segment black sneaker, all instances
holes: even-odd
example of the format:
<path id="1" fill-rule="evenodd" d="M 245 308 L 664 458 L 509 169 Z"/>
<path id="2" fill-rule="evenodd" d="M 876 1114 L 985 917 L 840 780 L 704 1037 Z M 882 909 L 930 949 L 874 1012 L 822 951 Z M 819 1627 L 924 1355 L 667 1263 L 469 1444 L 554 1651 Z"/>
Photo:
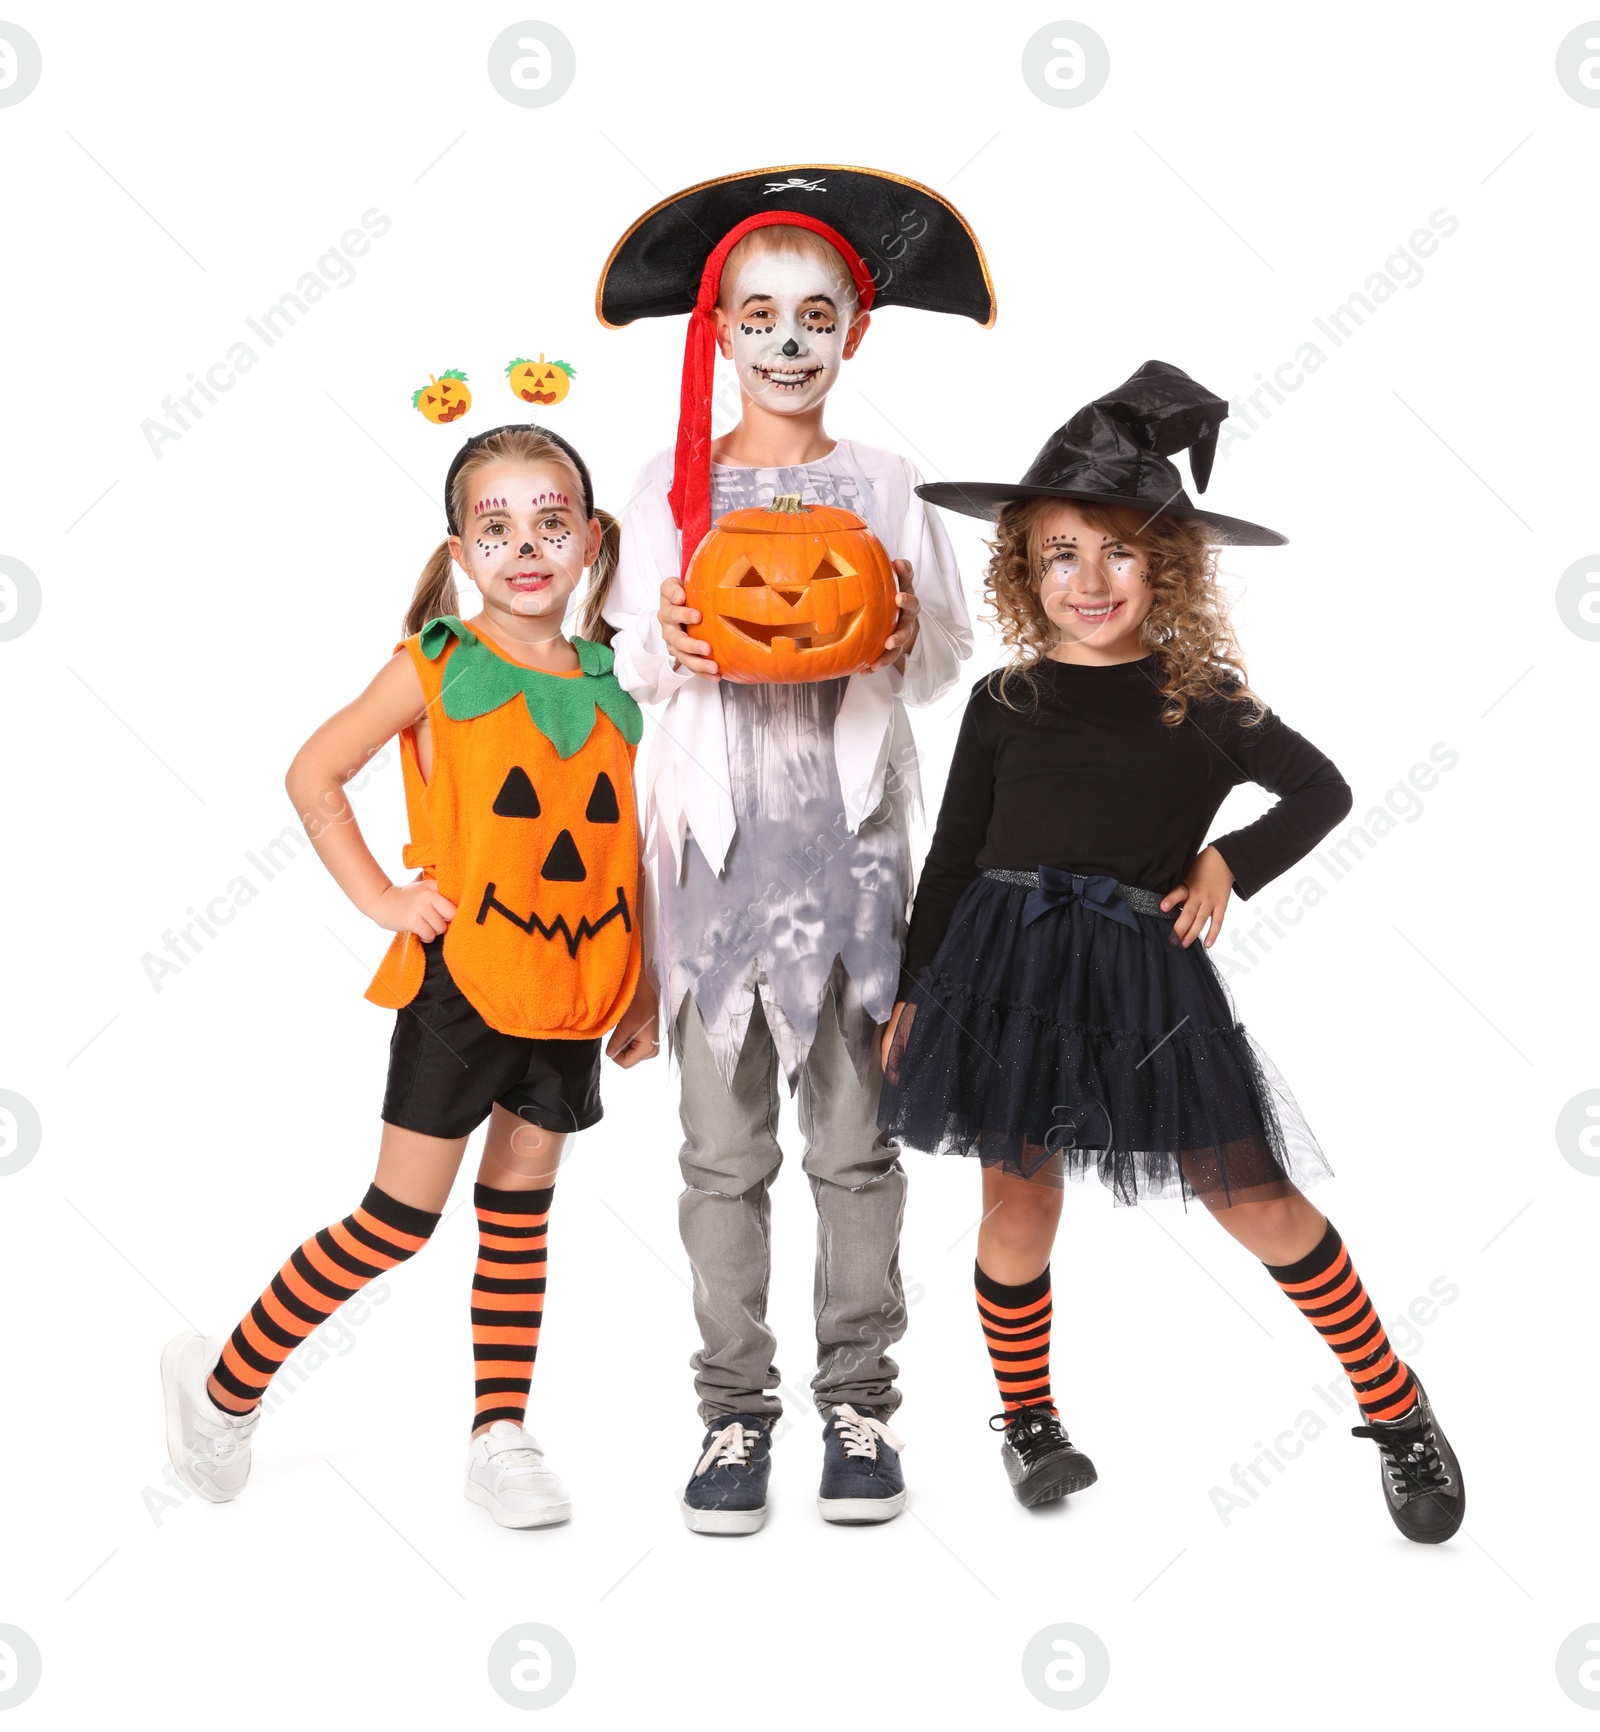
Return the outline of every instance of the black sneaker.
<path id="1" fill-rule="evenodd" d="M 907 1494 L 898 1455 L 905 1443 L 868 1409 L 842 1404 L 832 1407 L 824 1426 L 825 1455 L 817 1508 L 825 1520 L 836 1523 L 869 1524 L 888 1521 L 903 1511 Z"/>
<path id="2" fill-rule="evenodd" d="M 1393 1522 L 1409 1540 L 1430 1545 L 1450 1539 L 1462 1525 L 1465 1507 L 1464 1484 L 1458 1459 L 1439 1426 L 1423 1386 L 1412 1371 L 1419 1401 L 1411 1413 L 1397 1421 L 1377 1422 L 1352 1428 L 1352 1435 L 1373 1439 L 1379 1446 L 1386 1501 Z"/>
<path id="3" fill-rule="evenodd" d="M 1017 1500 L 1028 1508 L 1058 1499 L 1096 1483 L 1097 1472 L 1091 1460 L 1072 1443 L 1052 1406 L 1042 1403 L 1023 1407 L 1008 1415 L 1003 1413 L 991 1417 L 991 1429 L 1003 1429 L 1002 1460 Z"/>
<path id="4" fill-rule="evenodd" d="M 685 1523 L 692 1531 L 716 1534 L 746 1534 L 758 1531 L 765 1521 L 767 1488 L 771 1469 L 771 1434 L 768 1420 L 745 1414 L 725 1415 L 706 1432 L 701 1455 L 687 1485 L 681 1505 Z"/>

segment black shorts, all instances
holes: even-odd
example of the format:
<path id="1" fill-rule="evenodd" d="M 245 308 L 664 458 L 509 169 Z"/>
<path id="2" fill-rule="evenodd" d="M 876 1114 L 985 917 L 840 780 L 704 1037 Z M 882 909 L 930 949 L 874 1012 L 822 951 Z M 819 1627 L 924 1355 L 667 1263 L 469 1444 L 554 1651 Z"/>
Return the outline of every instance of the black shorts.
<path id="1" fill-rule="evenodd" d="M 424 943 L 425 976 L 416 997 L 397 1013 L 381 1119 L 386 1123 L 438 1138 L 466 1137 L 485 1120 L 496 1102 L 531 1124 L 551 1132 L 570 1133 L 591 1127 L 602 1117 L 599 1088 L 601 1039 L 536 1039 L 506 1034 L 490 1027 L 457 987 L 442 956 L 443 937 Z"/>

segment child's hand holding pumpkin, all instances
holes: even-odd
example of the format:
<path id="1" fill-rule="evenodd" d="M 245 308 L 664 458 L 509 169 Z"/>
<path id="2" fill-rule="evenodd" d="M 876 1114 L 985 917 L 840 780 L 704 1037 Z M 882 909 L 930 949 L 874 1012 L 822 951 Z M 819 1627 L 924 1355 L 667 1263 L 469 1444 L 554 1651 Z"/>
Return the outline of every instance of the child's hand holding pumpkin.
<path id="1" fill-rule="evenodd" d="M 404 885 L 389 885 L 366 912 L 382 928 L 395 932 L 411 932 L 426 941 L 442 935 L 456 912 L 456 906 L 438 892 L 431 880 L 420 878 Z"/>
<path id="2" fill-rule="evenodd" d="M 611 1034 L 605 1050 L 607 1055 L 623 1069 L 655 1056 L 659 1050 L 658 1026 L 658 999 L 654 988 L 646 976 L 641 973 L 630 1004 Z"/>
<path id="3" fill-rule="evenodd" d="M 918 636 L 920 603 L 912 592 L 914 570 L 907 560 L 894 560 L 890 564 L 899 585 L 895 600 L 900 614 L 895 629 L 885 642 L 884 652 L 868 671 L 877 672 L 889 667 L 902 668 Z"/>
<path id="4" fill-rule="evenodd" d="M 683 627 L 701 623 L 700 611 L 687 606 L 687 590 L 679 578 L 669 578 L 662 583 L 660 591 L 661 601 L 658 617 L 667 647 L 677 664 L 697 674 L 715 680 L 721 676 L 716 662 L 710 658 L 710 646 L 705 642 L 691 638 Z"/>

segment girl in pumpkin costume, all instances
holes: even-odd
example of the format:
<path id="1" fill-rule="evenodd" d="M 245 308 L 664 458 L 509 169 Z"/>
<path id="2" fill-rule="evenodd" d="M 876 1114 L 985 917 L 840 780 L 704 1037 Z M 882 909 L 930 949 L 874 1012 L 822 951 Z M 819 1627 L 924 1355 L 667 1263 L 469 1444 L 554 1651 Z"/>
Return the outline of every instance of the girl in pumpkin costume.
<path id="1" fill-rule="evenodd" d="M 670 1040 L 681 1067 L 681 1233 L 695 1272 L 694 1300 L 703 1343 L 692 1359 L 705 1433 L 681 1503 L 693 1531 L 748 1534 L 762 1525 L 780 1378 L 767 1319 L 770 1188 L 783 1156 L 774 1135 L 779 1068 L 798 1095 L 806 1171 L 817 1210 L 815 1406 L 825 1421 L 820 1513 L 829 1521 L 886 1521 L 905 1505 L 896 1436 L 886 1423 L 901 1402 L 891 1350 L 906 1326 L 898 1253 L 906 1175 L 875 1121 L 880 1075 L 875 1034 L 893 1007 L 912 879 L 908 821 L 917 794 L 916 753 L 903 705 L 931 703 L 952 686 L 973 639 L 952 549 L 937 519 L 915 496 L 919 475 L 906 459 L 823 431 L 823 398 L 867 331 L 869 310 L 896 303 L 992 322 L 995 308 L 981 251 L 961 215 L 925 187 L 873 170 L 809 165 L 723 178 L 667 199 L 631 226 L 606 262 L 596 307 L 607 326 L 677 312 L 690 314 L 676 446 L 645 467 L 624 520 L 618 579 L 608 604 L 621 683 L 642 701 L 664 705 L 648 769 L 647 835 L 660 911 L 659 964 Z M 781 495 L 855 514 L 895 560 L 900 616 L 877 663 L 839 677 L 769 685 L 722 680 L 699 616 L 678 580 L 714 520 Z M 738 370 L 741 422 L 713 445 L 710 404 L 717 348 Z M 797 664 L 840 628 L 841 589 L 826 602 L 804 596 L 809 633 L 789 650 Z"/>
<path id="2" fill-rule="evenodd" d="M 365 692 L 312 735 L 291 766 L 287 785 L 318 854 L 358 908 L 396 935 L 366 997 L 396 1012 L 377 1173 L 359 1208 L 298 1247 L 225 1342 L 190 1333 L 169 1342 L 161 1360 L 170 1457 L 187 1484 L 211 1502 L 234 1498 L 249 1476 L 250 1442 L 271 1378 L 296 1347 L 367 1283 L 421 1249 L 437 1226 L 471 1131 L 490 1120 L 474 1194 L 481 1242 L 470 1302 L 477 1392 L 465 1494 L 506 1527 L 546 1526 L 570 1515 L 569 1497 L 523 1424 L 542 1319 L 547 1222 L 564 1138 L 598 1121 L 600 1043 L 625 1068 L 656 1051 L 656 994 L 641 969 L 639 838 L 631 773 L 643 717 L 615 678 L 601 606 L 615 563 L 617 526 L 595 507 L 588 469 L 567 442 L 528 424 L 477 435 L 458 452 L 446 484 L 447 537 L 423 571 L 396 654 Z M 341 785 L 398 732 L 411 837 L 403 856 L 417 878 L 395 886 L 364 844 Z M 482 594 L 483 610 L 468 622 L 457 616 L 452 563 L 462 566 Z M 562 635 L 565 608 L 587 567 L 591 574 L 581 636 Z"/>

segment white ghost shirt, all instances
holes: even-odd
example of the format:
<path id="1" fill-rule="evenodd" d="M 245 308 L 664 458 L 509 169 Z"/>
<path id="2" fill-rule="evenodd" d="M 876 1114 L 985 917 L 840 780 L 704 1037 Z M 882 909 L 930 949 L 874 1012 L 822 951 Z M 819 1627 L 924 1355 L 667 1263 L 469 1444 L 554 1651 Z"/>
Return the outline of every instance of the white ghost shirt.
<path id="1" fill-rule="evenodd" d="M 607 607 L 619 680 L 640 702 L 656 708 L 645 777 L 646 870 L 654 879 L 656 969 L 673 1033 L 682 998 L 692 992 L 721 1074 L 731 1080 L 758 991 L 792 1090 L 829 990 L 855 1063 L 864 1070 L 874 1029 L 893 1009 L 912 878 L 908 820 L 920 797 L 916 753 L 904 704 L 928 704 L 950 689 L 972 647 L 972 632 L 953 551 L 938 517 L 913 492 L 921 476 L 898 455 L 842 439 L 828 456 L 810 464 L 760 469 L 712 465 L 712 517 L 789 492 L 809 503 L 837 505 L 861 515 L 892 557 L 910 561 L 921 606 L 919 636 L 904 669 L 798 686 L 756 686 L 710 681 L 673 667 L 656 617 L 661 581 L 680 572 L 680 539 L 667 504 L 673 453 L 665 452 L 644 468 L 623 521 L 620 566 Z"/>

